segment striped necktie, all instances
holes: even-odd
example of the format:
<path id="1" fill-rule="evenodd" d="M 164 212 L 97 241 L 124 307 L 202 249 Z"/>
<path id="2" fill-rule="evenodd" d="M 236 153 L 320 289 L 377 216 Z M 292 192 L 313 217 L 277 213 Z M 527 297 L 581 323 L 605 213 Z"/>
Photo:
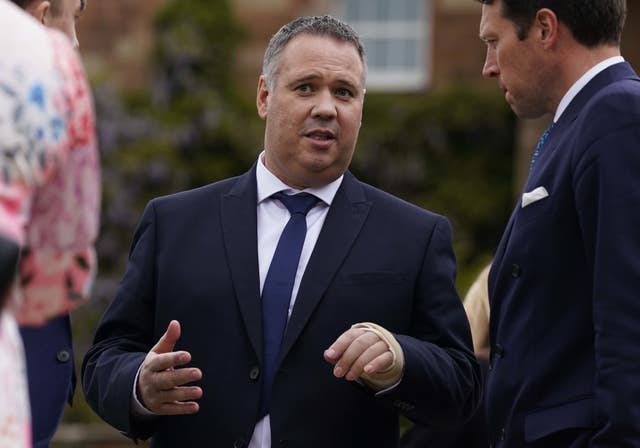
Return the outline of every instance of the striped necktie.
<path id="1" fill-rule="evenodd" d="M 548 138 L 552 130 L 555 125 L 555 122 L 552 122 L 549 126 L 544 132 L 541 136 L 537 144 L 531 160 L 530 167 L 530 173 L 532 170 L 534 165 L 540 154 L 544 144 Z"/>

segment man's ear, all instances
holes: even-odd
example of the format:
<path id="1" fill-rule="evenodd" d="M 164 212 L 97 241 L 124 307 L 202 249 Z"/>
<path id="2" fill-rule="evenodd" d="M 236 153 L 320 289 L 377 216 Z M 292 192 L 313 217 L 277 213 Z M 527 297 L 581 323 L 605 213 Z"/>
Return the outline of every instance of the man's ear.
<path id="1" fill-rule="evenodd" d="M 46 26 L 46 17 L 51 5 L 49 0 L 35 0 L 28 4 L 25 9 L 31 15 L 42 24 Z"/>
<path id="2" fill-rule="evenodd" d="M 262 74 L 259 79 L 257 90 L 257 95 L 256 102 L 258 114 L 263 120 L 267 118 L 267 112 L 269 96 L 269 91 L 265 77 Z"/>
<path id="3" fill-rule="evenodd" d="M 536 32 L 536 36 L 546 49 L 548 48 L 556 43 L 558 36 L 558 32 L 559 22 L 555 13 L 547 8 L 541 8 L 536 14 L 532 28 L 534 28 Z"/>

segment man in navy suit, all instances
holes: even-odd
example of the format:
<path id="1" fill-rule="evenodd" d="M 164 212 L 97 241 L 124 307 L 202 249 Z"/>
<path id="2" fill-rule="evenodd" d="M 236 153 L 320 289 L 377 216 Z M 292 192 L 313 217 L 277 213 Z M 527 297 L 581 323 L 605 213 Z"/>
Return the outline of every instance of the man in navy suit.
<path id="1" fill-rule="evenodd" d="M 497 249 L 489 279 L 490 305 L 491 370 L 487 382 L 488 421 L 491 438 L 495 447 L 640 447 L 640 256 L 640 79 L 621 56 L 619 47 L 626 9 L 625 0 L 483 0 L 480 36 L 488 47 L 483 76 L 496 78 L 511 108 L 521 118 L 534 118 L 550 113 L 554 120 L 537 145 L 526 184 Z"/>
<path id="2" fill-rule="evenodd" d="M 362 43 L 351 27 L 329 16 L 299 18 L 286 25 L 270 40 L 257 90 L 257 111 L 266 122 L 264 150 L 251 170 L 240 176 L 149 202 L 135 235 L 129 264 L 118 293 L 98 327 L 95 340 L 83 363 L 83 386 L 90 404 L 106 421 L 133 438 L 153 437 L 154 446 L 313 447 L 397 447 L 399 432 L 398 413 L 430 426 L 445 427 L 470 417 L 478 402 L 480 375 L 472 350 L 468 324 L 454 286 L 455 266 L 447 219 L 409 204 L 357 180 L 348 170 L 361 124 L 366 68 Z M 269 377 L 266 329 L 274 317 L 265 308 L 273 265 L 280 262 L 279 248 L 289 225 L 288 198 L 275 199 L 280 193 L 296 194 L 302 191 L 316 198 L 306 217 L 307 229 L 285 311 L 288 320 L 277 354 L 277 372 Z"/>
<path id="3" fill-rule="evenodd" d="M 34 447 L 47 447 L 55 433 L 63 414 L 65 404 L 72 402 L 76 382 L 70 316 L 65 314 L 52 319 L 41 326 L 21 326 L 20 331 L 24 346 L 27 365 L 32 422 L 33 440 Z M 85 0 L 11 0 L 45 25 L 57 29 L 68 36 L 75 48 L 78 46 L 75 25 L 75 21 L 85 8 Z"/>

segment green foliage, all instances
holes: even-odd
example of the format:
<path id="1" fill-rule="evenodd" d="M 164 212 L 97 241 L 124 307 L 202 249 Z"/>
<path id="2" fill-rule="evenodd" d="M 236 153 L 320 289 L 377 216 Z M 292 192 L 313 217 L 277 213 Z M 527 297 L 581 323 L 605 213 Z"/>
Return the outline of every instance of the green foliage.
<path id="1" fill-rule="evenodd" d="M 100 85 L 95 89 L 104 177 L 102 230 L 98 248 L 101 264 L 100 276 L 106 283 L 104 289 L 99 288 L 95 293 L 103 304 L 112 298 L 118 278 L 123 272 L 128 252 L 127 248 L 143 207 L 151 198 L 198 186 L 242 172 L 254 161 L 260 140 L 261 124 L 252 127 L 249 123 L 255 122 L 255 109 L 236 96 L 232 83 L 233 56 L 243 33 L 233 19 L 228 2 L 224 0 L 170 0 L 160 11 L 155 22 L 154 75 L 148 89 L 119 95 Z"/>
<path id="2" fill-rule="evenodd" d="M 178 96 L 188 92 L 213 92 L 224 95 L 232 92 L 232 74 L 229 70 L 237 47 L 238 40 L 242 35 L 241 29 L 233 19 L 229 1 L 195 0 L 172 0 L 167 3 L 157 16 L 155 26 L 157 41 L 155 56 L 160 74 L 165 76 L 172 81 L 170 94 Z"/>

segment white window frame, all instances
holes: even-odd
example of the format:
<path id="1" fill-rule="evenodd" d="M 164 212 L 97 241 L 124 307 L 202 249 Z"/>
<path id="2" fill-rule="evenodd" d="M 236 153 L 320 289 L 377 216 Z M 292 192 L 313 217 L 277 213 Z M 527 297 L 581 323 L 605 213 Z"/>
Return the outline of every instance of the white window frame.
<path id="1" fill-rule="evenodd" d="M 412 70 L 405 67 L 388 67 L 382 70 L 369 64 L 367 80 L 367 90 L 372 91 L 414 91 L 427 89 L 431 82 L 432 47 L 431 42 L 431 10 L 432 0 L 420 0 L 419 5 L 419 13 L 415 20 L 358 20 L 358 18 L 347 17 L 347 8 L 344 0 L 337 0 L 336 5 L 336 14 L 355 28 L 360 34 L 364 41 L 366 50 L 368 40 L 373 39 L 393 39 L 397 38 L 410 39 L 416 41 L 416 65 Z M 375 8 L 375 1 L 371 0 L 365 3 L 371 8 Z M 389 4 L 392 9 L 393 0 Z"/>

